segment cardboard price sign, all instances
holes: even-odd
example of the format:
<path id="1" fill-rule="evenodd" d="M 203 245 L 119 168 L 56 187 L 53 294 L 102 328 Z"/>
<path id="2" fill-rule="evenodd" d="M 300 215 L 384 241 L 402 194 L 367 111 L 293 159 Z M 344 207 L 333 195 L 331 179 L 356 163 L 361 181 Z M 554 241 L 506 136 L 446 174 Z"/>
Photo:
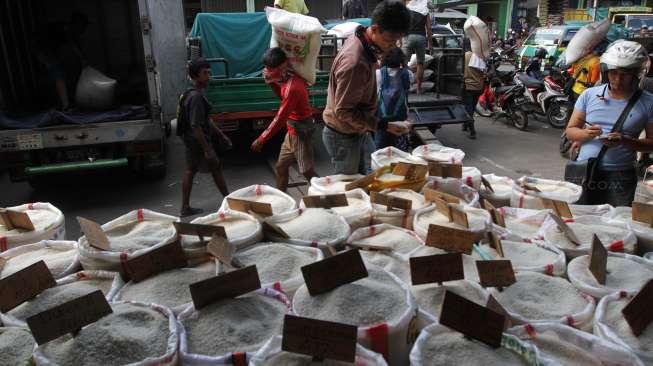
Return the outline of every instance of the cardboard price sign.
<path id="1" fill-rule="evenodd" d="M 453 164 L 441 162 L 428 161 L 429 176 L 438 176 L 444 178 L 455 178 L 462 179 L 462 164 Z"/>
<path id="2" fill-rule="evenodd" d="M 229 243 L 227 239 L 216 235 L 214 235 L 207 246 L 207 251 L 218 259 L 222 263 L 232 268 L 243 268 L 244 266 L 238 259 L 234 257 L 236 250 L 235 245 Z"/>
<path id="3" fill-rule="evenodd" d="M 573 218 L 570 208 L 567 202 L 556 200 L 549 199 L 545 198 L 540 198 L 542 204 L 545 209 L 549 209 L 553 211 L 556 215 L 562 218 Z"/>
<path id="4" fill-rule="evenodd" d="M 205 242 L 206 237 L 211 237 L 214 235 L 218 235 L 225 238 L 227 237 L 225 230 L 223 226 L 211 225 L 195 224 L 179 222 L 173 222 L 173 226 L 174 226 L 176 230 L 178 235 L 191 235 L 198 236 L 201 242 Z"/>
<path id="5" fill-rule="evenodd" d="M 301 269 L 309 294 L 312 296 L 327 292 L 342 285 L 350 283 L 368 276 L 368 273 L 358 250 L 349 250 L 311 264 L 301 267 Z"/>
<path id="6" fill-rule="evenodd" d="M 492 193 L 494 193 L 495 192 L 491 184 L 486 178 L 481 175 L 481 180 L 482 184 L 486 187 L 486 189 Z"/>
<path id="7" fill-rule="evenodd" d="M 388 246 L 384 246 L 372 244 L 363 243 L 359 243 L 353 242 L 355 243 L 347 243 L 347 247 L 348 246 L 355 248 L 359 248 L 364 250 L 377 251 L 388 252 L 392 252 L 393 248 Z"/>
<path id="8" fill-rule="evenodd" d="M 506 318 L 502 315 L 486 307 L 481 306 L 454 293 L 447 290 L 445 295 L 439 320 L 440 324 L 444 325 L 457 331 L 470 338 L 475 339 L 495 348 L 500 347 Z"/>
<path id="9" fill-rule="evenodd" d="M 442 200 L 448 203 L 460 204 L 460 198 L 444 192 L 428 188 L 423 191 L 426 201 L 434 201 L 437 199 Z"/>
<path id="10" fill-rule="evenodd" d="M 653 321 L 653 312 L 650 311 L 653 305 L 653 279 L 650 279 L 622 310 L 622 314 L 632 330 L 634 335 L 640 336 L 651 322 Z"/>
<path id="11" fill-rule="evenodd" d="M 348 206 L 348 202 L 347 198 L 345 194 L 331 194 L 333 195 L 307 196 L 303 196 L 303 202 L 307 208 L 324 208 L 326 209 L 334 207 L 339 207 Z"/>
<path id="12" fill-rule="evenodd" d="M 484 287 L 495 287 L 500 288 L 509 286 L 515 283 L 516 281 L 515 275 L 510 260 L 485 260 L 481 261 L 476 261 L 476 264 L 481 285 Z"/>
<path id="13" fill-rule="evenodd" d="M 193 302 L 196 309 L 199 309 L 218 300 L 229 298 L 233 298 L 261 288 L 261 285 L 256 266 L 252 265 L 247 267 L 223 274 L 194 283 L 189 286 Z"/>
<path id="14" fill-rule="evenodd" d="M 392 175 L 404 176 L 404 179 L 409 180 L 423 179 L 426 175 L 428 171 L 428 166 L 421 164 L 417 164 L 402 162 L 398 162 L 400 163 L 393 164 Z"/>
<path id="15" fill-rule="evenodd" d="M 370 195 L 371 202 L 387 206 L 387 210 L 390 211 L 395 208 L 406 210 L 410 210 L 412 207 L 412 201 L 410 200 L 400 198 L 389 195 L 383 194 L 376 192 L 371 192 Z"/>
<path id="16" fill-rule="evenodd" d="M 453 220 L 452 217 L 452 210 L 450 205 L 446 201 L 436 198 L 432 199 L 433 204 L 434 203 L 437 210 L 439 212 L 447 218 L 450 223 Z"/>
<path id="17" fill-rule="evenodd" d="M 511 319 L 509 315 L 503 306 L 491 295 L 490 295 L 487 302 L 486 307 L 491 310 L 505 317 L 504 327 L 503 330 L 505 330 L 511 327 Z"/>
<path id="18" fill-rule="evenodd" d="M 85 236 L 90 246 L 100 250 L 107 251 L 111 249 L 109 240 L 106 234 L 103 230 L 100 225 L 93 221 L 86 219 L 82 217 L 76 217 L 81 229 Z"/>
<path id="19" fill-rule="evenodd" d="M 0 312 L 5 313 L 13 309 L 24 302 L 33 298 L 46 289 L 56 286 L 56 282 L 48 268 L 43 260 L 42 260 L 0 280 Z"/>
<path id="20" fill-rule="evenodd" d="M 265 216 L 271 216 L 273 213 L 271 204 L 240 199 L 232 198 L 227 198 L 227 201 L 230 208 L 242 212 L 246 213 L 253 212 Z"/>
<path id="21" fill-rule="evenodd" d="M 112 309 L 101 291 L 97 291 L 67 302 L 32 316 L 27 318 L 26 321 L 36 342 L 40 345 L 58 338 L 68 333 L 76 332 L 83 327 L 94 322 L 111 313 Z"/>
<path id="22" fill-rule="evenodd" d="M 412 257 L 410 259 L 411 281 L 412 285 L 426 284 L 431 283 L 439 283 L 464 279 L 464 273 L 461 253 L 450 253 L 448 254 L 432 255 L 428 256 Z"/>
<path id="23" fill-rule="evenodd" d="M 592 245 L 590 254 L 589 269 L 599 284 L 605 285 L 607 268 L 607 263 L 608 253 L 603 244 L 595 233 L 592 240 Z"/>
<path id="24" fill-rule="evenodd" d="M 264 232 L 268 233 L 272 233 L 277 235 L 284 239 L 288 239 L 289 235 L 282 229 L 277 225 L 269 222 L 268 221 L 264 221 L 263 220 L 262 225 Z"/>
<path id="25" fill-rule="evenodd" d="M 430 224 L 426 240 L 427 245 L 442 249 L 449 252 L 453 252 L 462 253 L 470 255 L 472 251 L 474 242 L 476 241 L 476 235 L 470 231 L 457 229 L 438 225 Z"/>
<path id="26" fill-rule="evenodd" d="M 455 206 L 450 206 L 451 210 L 451 220 L 456 224 L 468 229 L 469 227 L 469 222 L 467 214 L 459 208 Z"/>
<path id="27" fill-rule="evenodd" d="M 573 244 L 577 245 L 581 245 L 581 242 L 573 231 L 559 216 L 552 214 L 548 215 L 555 221 L 558 227 L 562 230 L 564 234 Z"/>
<path id="28" fill-rule="evenodd" d="M 187 266 L 187 259 L 179 240 L 177 240 L 169 244 L 164 245 L 141 255 L 129 259 L 122 264 L 123 268 L 123 277 L 126 281 L 128 279 L 135 282 L 139 282 L 156 274 L 173 269 Z"/>
<path id="29" fill-rule="evenodd" d="M 501 257 L 505 257 L 503 249 L 501 240 L 497 234 L 489 230 L 488 235 L 488 240 L 490 244 L 490 248 L 491 246 Z"/>
<path id="30" fill-rule="evenodd" d="M 306 318 L 290 315 L 286 315 L 284 319 L 282 345 L 282 350 L 285 351 L 313 356 L 314 360 L 319 361 L 326 359 L 330 359 L 347 362 L 354 362 L 356 349 L 357 337 L 357 327 L 352 325 Z"/>
<path id="31" fill-rule="evenodd" d="M 29 216 L 24 212 L 6 209 L 0 209 L 0 217 L 4 223 L 4 225 L 8 230 L 12 230 L 17 228 L 29 231 L 34 231 L 35 229 L 31 220 Z"/>
<path id="32" fill-rule="evenodd" d="M 648 225 L 653 227 L 653 205 L 651 205 L 639 202 L 632 202 L 632 220 L 640 222 Z"/>
<path id="33" fill-rule="evenodd" d="M 482 208 L 489 212 L 489 213 L 494 224 L 498 225 L 499 226 L 505 227 L 505 219 L 502 213 L 497 209 L 486 199 L 482 199 L 481 204 Z"/>
<path id="34" fill-rule="evenodd" d="M 345 190 L 347 191 L 352 190 L 358 188 L 367 189 L 367 187 L 371 184 L 375 182 L 376 178 L 375 172 L 371 173 L 366 176 L 349 183 L 345 186 Z"/>

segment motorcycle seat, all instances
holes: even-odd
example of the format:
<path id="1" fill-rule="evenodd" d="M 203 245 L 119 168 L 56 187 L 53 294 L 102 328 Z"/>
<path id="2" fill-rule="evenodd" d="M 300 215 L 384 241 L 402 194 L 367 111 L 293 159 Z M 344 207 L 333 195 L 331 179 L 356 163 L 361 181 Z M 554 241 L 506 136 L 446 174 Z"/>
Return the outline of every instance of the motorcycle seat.
<path id="1" fill-rule="evenodd" d="M 513 86 L 511 85 L 509 86 L 500 86 L 495 89 L 495 93 L 498 94 L 502 94 L 513 88 Z"/>
<path id="2" fill-rule="evenodd" d="M 544 83 L 541 81 L 537 79 L 531 77 L 523 73 L 518 74 L 518 78 L 526 87 L 531 88 L 544 88 Z"/>

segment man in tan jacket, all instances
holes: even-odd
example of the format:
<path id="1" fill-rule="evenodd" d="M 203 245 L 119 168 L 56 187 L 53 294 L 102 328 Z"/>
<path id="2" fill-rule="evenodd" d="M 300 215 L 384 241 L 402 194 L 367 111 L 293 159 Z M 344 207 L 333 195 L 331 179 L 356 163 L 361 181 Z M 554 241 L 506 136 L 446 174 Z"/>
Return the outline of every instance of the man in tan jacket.
<path id="1" fill-rule="evenodd" d="M 385 1 L 378 4 L 372 14 L 372 26 L 366 27 L 360 26 L 346 42 L 336 57 L 331 68 L 328 88 L 327 103 L 323 113 L 325 125 L 323 132 L 323 141 L 330 157 L 336 174 L 346 174 L 367 173 L 362 154 L 369 153 L 367 145 L 372 143 L 370 133 L 379 128 L 398 135 L 405 132 L 399 128 L 377 125 L 376 111 L 377 105 L 376 74 L 377 60 L 396 46 L 397 42 L 407 31 L 410 24 L 410 14 L 403 3 Z"/>

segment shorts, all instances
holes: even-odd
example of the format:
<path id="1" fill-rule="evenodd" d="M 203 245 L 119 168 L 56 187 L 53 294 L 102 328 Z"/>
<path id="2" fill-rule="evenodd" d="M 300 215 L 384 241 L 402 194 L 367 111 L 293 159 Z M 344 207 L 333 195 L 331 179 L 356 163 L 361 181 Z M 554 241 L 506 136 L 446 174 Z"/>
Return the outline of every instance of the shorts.
<path id="1" fill-rule="evenodd" d="M 314 168 L 314 154 L 312 140 L 312 134 L 308 135 L 304 134 L 292 135 L 287 133 L 280 150 L 277 166 L 289 166 L 296 161 L 298 166 L 299 171 L 303 174 L 309 172 Z"/>
<path id="2" fill-rule="evenodd" d="M 409 60 L 411 56 L 414 52 L 416 55 L 416 59 L 417 63 L 423 65 L 425 61 L 425 52 L 427 45 L 427 40 L 425 36 L 417 34 L 410 34 L 403 38 L 402 45 L 402 50 Z"/>
<path id="3" fill-rule="evenodd" d="M 203 169 L 208 167 L 203 148 L 197 140 L 193 137 L 188 136 L 184 136 L 183 139 L 185 147 L 185 155 L 187 167 L 194 170 L 199 170 L 201 166 L 203 171 L 208 171 L 208 169 Z M 213 139 L 209 139 L 209 144 L 213 149 L 216 153 L 217 158 L 217 150 Z"/>

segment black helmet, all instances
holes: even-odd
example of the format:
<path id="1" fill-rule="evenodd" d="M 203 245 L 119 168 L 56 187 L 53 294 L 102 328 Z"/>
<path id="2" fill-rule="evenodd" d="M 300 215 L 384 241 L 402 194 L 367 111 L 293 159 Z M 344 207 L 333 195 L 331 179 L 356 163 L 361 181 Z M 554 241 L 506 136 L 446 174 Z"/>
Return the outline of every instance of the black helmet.
<path id="1" fill-rule="evenodd" d="M 535 57 L 544 58 L 547 56 L 547 52 L 546 49 L 540 47 L 536 50 L 534 55 Z"/>

